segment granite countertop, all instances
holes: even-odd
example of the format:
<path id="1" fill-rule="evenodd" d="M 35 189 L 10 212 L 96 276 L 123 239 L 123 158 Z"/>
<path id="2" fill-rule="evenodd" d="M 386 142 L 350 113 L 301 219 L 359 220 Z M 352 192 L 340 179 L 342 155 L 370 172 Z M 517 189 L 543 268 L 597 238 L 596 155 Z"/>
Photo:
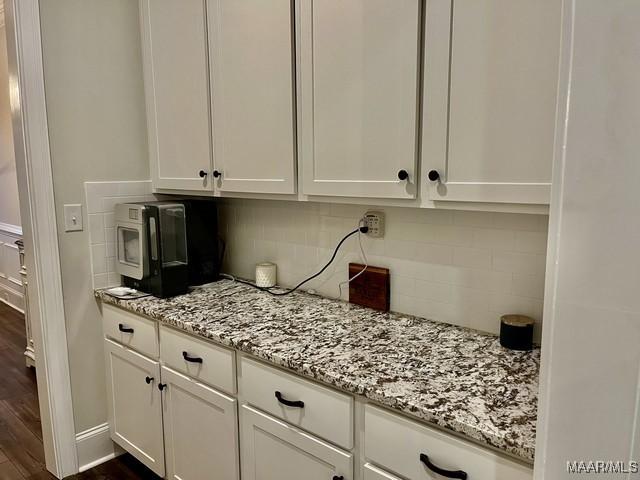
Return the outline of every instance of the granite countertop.
<path id="1" fill-rule="evenodd" d="M 502 348 L 496 337 L 468 329 L 397 313 L 384 313 L 338 301 L 302 293 L 276 297 L 230 280 L 224 280 L 202 287 L 196 287 L 188 294 L 168 299 L 149 297 L 133 300 L 118 300 L 98 290 L 95 295 L 106 303 L 117 305 L 246 353 L 347 392 L 361 395 L 378 403 L 460 434 L 530 462 L 534 459 L 540 350 L 517 352 Z"/>

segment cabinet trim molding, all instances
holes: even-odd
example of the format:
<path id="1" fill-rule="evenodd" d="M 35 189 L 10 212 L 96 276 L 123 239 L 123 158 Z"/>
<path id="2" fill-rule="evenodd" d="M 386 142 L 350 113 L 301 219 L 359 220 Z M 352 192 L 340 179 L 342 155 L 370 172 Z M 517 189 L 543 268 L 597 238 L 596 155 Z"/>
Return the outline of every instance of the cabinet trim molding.
<path id="1" fill-rule="evenodd" d="M 83 472 L 108 461 L 119 455 L 122 451 L 118 450 L 110 437 L 109 423 L 105 422 L 81 432 L 76 435 L 76 446 L 78 454 L 79 472 Z"/>

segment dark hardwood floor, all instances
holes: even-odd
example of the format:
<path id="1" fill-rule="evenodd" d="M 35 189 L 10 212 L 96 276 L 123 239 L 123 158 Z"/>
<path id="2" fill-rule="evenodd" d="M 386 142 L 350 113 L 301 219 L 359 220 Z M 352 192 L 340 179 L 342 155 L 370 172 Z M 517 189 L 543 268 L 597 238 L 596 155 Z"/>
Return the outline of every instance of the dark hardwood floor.
<path id="1" fill-rule="evenodd" d="M 26 367 L 23 354 L 26 343 L 23 316 L 4 304 L 0 302 L 0 480 L 52 480 L 56 478 L 46 471 L 44 457 L 35 372 L 31 369 Z M 69 478 L 76 480 L 149 480 L 158 478 L 129 455 L 124 455 L 91 470 Z"/>

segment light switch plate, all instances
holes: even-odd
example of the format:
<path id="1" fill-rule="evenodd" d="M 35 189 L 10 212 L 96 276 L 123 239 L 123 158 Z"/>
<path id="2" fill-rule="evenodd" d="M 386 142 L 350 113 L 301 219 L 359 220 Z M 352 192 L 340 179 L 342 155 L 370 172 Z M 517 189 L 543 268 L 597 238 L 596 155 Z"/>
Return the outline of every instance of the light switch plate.
<path id="1" fill-rule="evenodd" d="M 82 205 L 80 204 L 64 204 L 64 210 L 65 230 L 66 232 L 81 231 L 83 230 Z"/>

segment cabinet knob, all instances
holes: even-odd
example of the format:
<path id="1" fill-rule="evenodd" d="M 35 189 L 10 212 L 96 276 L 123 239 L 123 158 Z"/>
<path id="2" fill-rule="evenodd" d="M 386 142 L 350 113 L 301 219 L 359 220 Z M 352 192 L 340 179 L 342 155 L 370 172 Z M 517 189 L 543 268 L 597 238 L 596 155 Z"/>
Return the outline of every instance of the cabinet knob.
<path id="1" fill-rule="evenodd" d="M 432 170 L 428 172 L 428 177 L 430 181 L 434 182 L 439 180 L 440 179 L 440 175 L 438 171 L 436 170 Z"/>
<path id="2" fill-rule="evenodd" d="M 332 480 L 344 480 L 344 477 L 342 476 L 333 476 Z"/>
<path id="3" fill-rule="evenodd" d="M 222 176 L 222 173 L 220 171 L 216 170 L 213 171 L 213 176 L 216 178 L 218 178 Z"/>
<path id="4" fill-rule="evenodd" d="M 163 391 L 165 389 L 167 385 L 163 383 L 159 383 L 158 385 L 158 389 L 161 391 Z"/>
<path id="5" fill-rule="evenodd" d="M 146 383 L 149 384 L 154 380 L 154 378 L 149 376 L 146 376 L 145 379 Z"/>
<path id="6" fill-rule="evenodd" d="M 409 177 L 409 175 L 407 171 L 403 169 L 398 172 L 398 178 L 401 180 L 407 180 Z"/>
<path id="7" fill-rule="evenodd" d="M 206 171 L 202 170 L 200 170 L 199 173 L 199 175 L 201 178 L 205 178 L 208 174 Z"/>

